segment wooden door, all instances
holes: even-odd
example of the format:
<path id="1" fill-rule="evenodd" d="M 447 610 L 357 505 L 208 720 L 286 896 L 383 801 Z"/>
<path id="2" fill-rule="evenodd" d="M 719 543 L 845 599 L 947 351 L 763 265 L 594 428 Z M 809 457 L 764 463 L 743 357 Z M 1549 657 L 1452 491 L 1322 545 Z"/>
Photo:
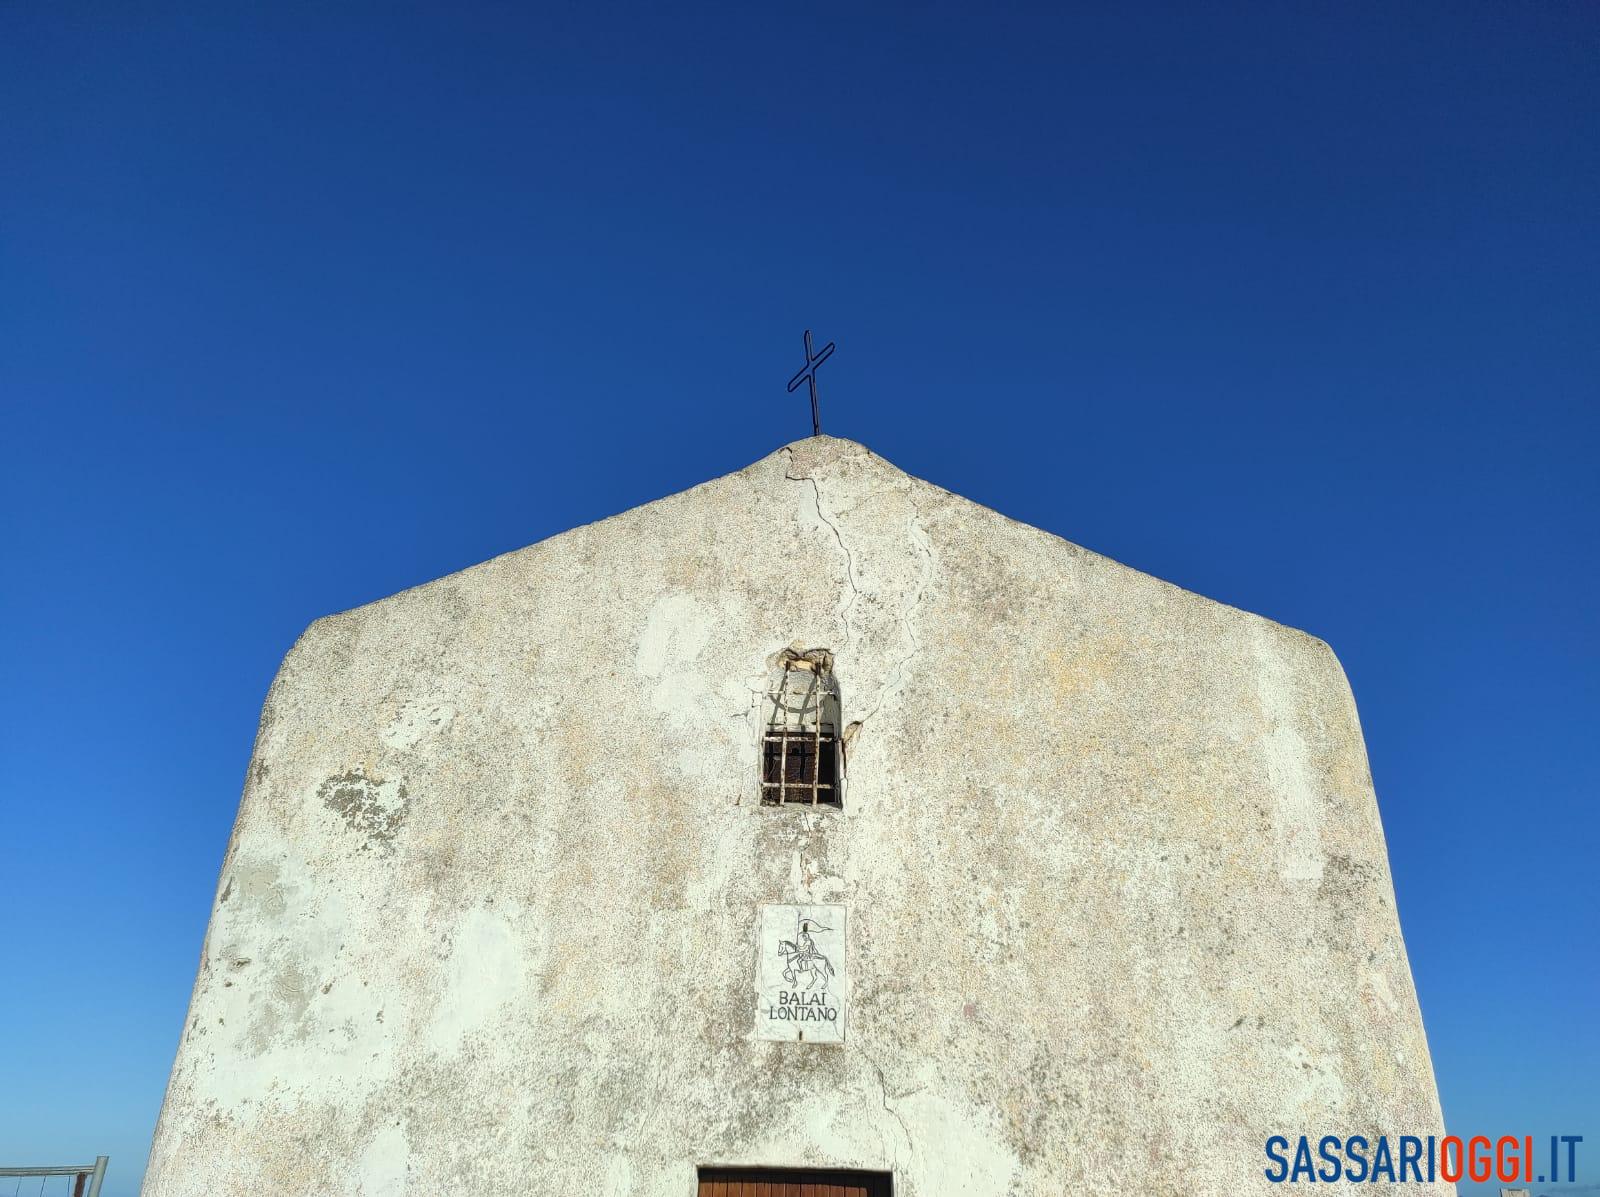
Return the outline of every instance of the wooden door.
<path id="1" fill-rule="evenodd" d="M 698 1197 L 891 1197 L 890 1174 L 872 1172 L 702 1168 L 699 1173 Z"/>

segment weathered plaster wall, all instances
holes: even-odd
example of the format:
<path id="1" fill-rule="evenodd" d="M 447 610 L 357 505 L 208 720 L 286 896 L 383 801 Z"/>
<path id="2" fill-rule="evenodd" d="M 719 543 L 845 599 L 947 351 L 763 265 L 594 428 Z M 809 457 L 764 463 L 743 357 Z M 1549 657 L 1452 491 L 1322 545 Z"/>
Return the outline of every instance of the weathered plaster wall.
<path id="1" fill-rule="evenodd" d="M 1437 1132 L 1439 1111 L 1356 713 L 1338 662 L 1320 641 L 1162 583 L 914 479 L 848 440 L 802 440 L 738 473 L 312 626 L 290 653 L 269 695 L 146 1181 L 147 1195 L 558 1192 L 688 1196 L 697 1163 L 888 1168 L 901 1195 L 1283 1192 L 1261 1178 L 1268 1133 Z M 762 808 L 756 800 L 759 695 L 773 654 L 791 642 L 834 650 L 852 740 L 844 814 Z M 766 901 L 848 904 L 851 1019 L 843 1048 L 759 1042 L 751 1036 L 756 916 Z"/>

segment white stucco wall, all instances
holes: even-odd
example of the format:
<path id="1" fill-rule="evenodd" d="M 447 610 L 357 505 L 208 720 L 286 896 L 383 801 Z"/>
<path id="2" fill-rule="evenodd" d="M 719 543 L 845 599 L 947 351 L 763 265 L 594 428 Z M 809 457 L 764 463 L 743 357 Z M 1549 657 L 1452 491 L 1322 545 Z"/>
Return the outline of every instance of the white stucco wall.
<path id="1" fill-rule="evenodd" d="M 1263 1143 L 1269 1133 L 1439 1133 L 1440 1115 L 1356 713 L 1339 664 L 1321 641 L 1150 578 L 905 475 L 856 443 L 822 437 L 793 444 L 740 472 L 310 627 L 288 656 L 268 698 L 146 1181 L 147 1195 L 571 1192 L 689 1197 L 698 1163 L 892 1169 L 898 1194 L 1265 1193 Z M 833 650 L 851 739 L 844 813 L 764 808 L 757 801 L 759 699 L 774 654 L 789 644 Z M 752 1035 L 756 921 L 765 902 L 848 906 L 849 1035 L 843 1046 L 763 1042 Z"/>

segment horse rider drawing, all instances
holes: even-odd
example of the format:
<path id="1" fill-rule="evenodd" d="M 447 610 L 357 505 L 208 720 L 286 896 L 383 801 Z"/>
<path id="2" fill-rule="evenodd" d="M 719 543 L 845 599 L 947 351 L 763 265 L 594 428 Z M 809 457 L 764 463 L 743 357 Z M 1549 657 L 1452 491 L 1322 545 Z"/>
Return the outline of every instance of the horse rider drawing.
<path id="1" fill-rule="evenodd" d="M 796 941 L 782 940 L 777 951 L 784 959 L 783 979 L 790 985 L 795 985 L 802 974 L 808 977 L 804 989 L 811 992 L 820 983 L 822 991 L 827 991 L 829 979 L 836 973 L 827 956 L 817 949 L 811 934 L 813 930 L 827 932 L 828 928 L 808 919 L 800 919 Z"/>

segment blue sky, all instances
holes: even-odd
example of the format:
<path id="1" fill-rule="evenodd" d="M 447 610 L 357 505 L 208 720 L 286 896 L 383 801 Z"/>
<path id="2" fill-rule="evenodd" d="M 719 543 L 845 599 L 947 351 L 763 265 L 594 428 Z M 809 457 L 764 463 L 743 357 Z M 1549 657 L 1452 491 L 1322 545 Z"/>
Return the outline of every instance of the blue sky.
<path id="1" fill-rule="evenodd" d="M 806 326 L 840 347 L 823 371 L 823 424 L 939 484 L 1153 574 L 1324 637 L 1342 658 L 1361 708 L 1410 952 L 1448 1122 L 1459 1132 L 1586 1134 L 1590 1179 L 1600 1178 L 1596 550 L 1600 273 L 1600 8 L 1581 3 L 1461 3 L 1411 4 L 747 6 L 12 4 L 0 11 L 0 878 L 0 1163 L 113 1155 L 109 1197 L 134 1193 L 175 1047 L 260 705 L 278 661 L 306 623 L 739 467 L 810 430 L 804 397 L 784 394 Z"/>

